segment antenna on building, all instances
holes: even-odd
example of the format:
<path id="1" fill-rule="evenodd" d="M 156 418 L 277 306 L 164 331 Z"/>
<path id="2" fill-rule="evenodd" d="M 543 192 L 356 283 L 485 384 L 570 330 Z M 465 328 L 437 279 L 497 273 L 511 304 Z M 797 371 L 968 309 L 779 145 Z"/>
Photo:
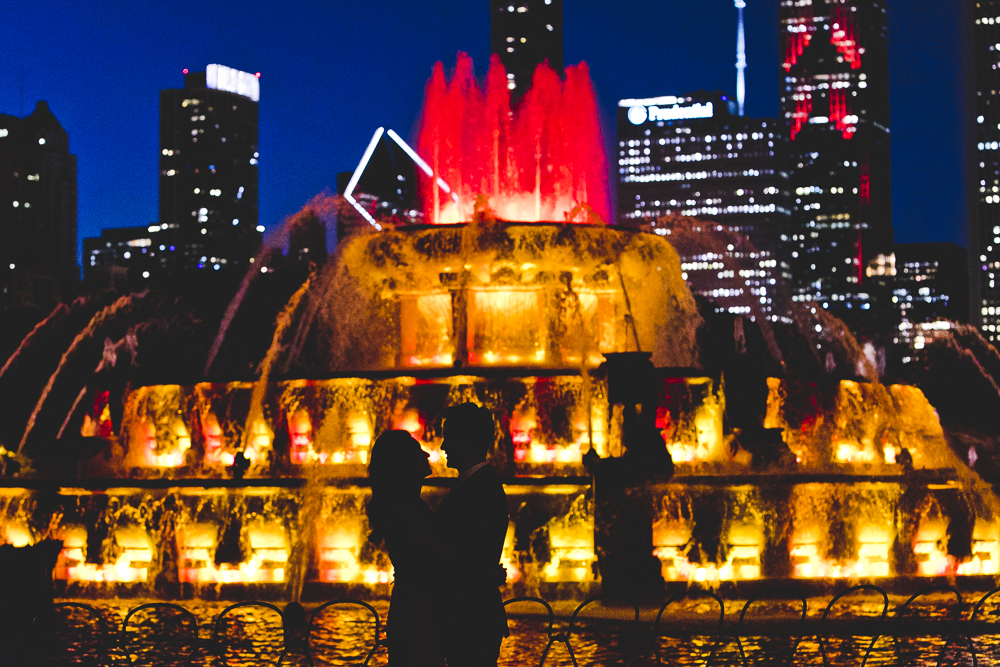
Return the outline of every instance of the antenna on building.
<path id="1" fill-rule="evenodd" d="M 734 0 L 738 15 L 737 56 L 736 68 L 738 72 L 737 79 L 737 96 L 739 117 L 744 115 L 745 90 L 745 76 L 746 62 L 744 28 L 744 16 L 743 11 L 746 5 L 745 0 Z"/>

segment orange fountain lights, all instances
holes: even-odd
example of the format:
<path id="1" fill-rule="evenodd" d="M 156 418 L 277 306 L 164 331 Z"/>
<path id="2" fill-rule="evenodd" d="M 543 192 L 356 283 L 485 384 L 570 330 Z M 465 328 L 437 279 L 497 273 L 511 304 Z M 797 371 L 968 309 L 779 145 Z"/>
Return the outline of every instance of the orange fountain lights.
<path id="1" fill-rule="evenodd" d="M 524 463 L 532 449 L 532 444 L 538 424 L 534 408 L 517 407 L 511 417 L 509 427 L 511 439 L 513 444 L 515 461 Z"/>
<path id="2" fill-rule="evenodd" d="M 202 419 L 202 433 L 204 441 L 204 463 L 209 466 L 232 466 L 235 459 L 234 453 L 225 451 L 223 439 L 223 431 L 217 417 L 212 413 L 207 413 Z"/>
<path id="3" fill-rule="evenodd" d="M 312 448 L 312 425 L 308 413 L 304 410 L 298 410 L 288 416 L 289 444 L 289 459 L 292 464 L 301 465 L 309 461 Z"/>

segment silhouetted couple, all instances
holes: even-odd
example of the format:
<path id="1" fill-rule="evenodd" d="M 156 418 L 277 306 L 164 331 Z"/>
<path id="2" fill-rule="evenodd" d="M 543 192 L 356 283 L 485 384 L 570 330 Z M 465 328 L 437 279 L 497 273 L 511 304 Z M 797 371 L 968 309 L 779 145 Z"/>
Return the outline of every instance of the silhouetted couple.
<path id="1" fill-rule="evenodd" d="M 495 439 L 495 425 L 491 411 L 467 402 L 446 411 L 443 446 L 449 466 L 461 472 L 453 489 L 443 498 L 435 515 L 420 495 L 423 479 L 431 474 L 428 455 L 407 431 L 386 431 L 374 442 L 368 472 L 373 493 L 367 508 L 373 543 L 384 542 L 394 568 L 394 581 L 387 630 L 390 664 L 458 667 L 496 665 L 502 639 L 509 634 L 500 590 L 506 575 L 499 563 L 509 519 L 505 491 L 487 457 Z"/>

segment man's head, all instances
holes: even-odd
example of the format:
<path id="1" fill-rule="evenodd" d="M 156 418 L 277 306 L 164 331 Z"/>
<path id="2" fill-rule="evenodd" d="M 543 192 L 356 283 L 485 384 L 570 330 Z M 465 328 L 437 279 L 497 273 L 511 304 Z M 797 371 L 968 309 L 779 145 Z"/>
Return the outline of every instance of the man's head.
<path id="1" fill-rule="evenodd" d="M 462 471 L 483 461 L 493 447 L 495 440 L 495 425 L 492 413 L 487 408 L 478 406 L 472 403 L 465 403 L 449 409 L 445 413 L 443 450 L 446 454 L 449 467 Z"/>

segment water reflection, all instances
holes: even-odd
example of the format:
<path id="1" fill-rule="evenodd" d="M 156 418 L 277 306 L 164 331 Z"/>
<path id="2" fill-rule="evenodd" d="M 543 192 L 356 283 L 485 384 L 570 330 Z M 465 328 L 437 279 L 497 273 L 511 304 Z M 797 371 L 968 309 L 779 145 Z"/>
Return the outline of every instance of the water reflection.
<path id="1" fill-rule="evenodd" d="M 969 618 L 970 604 L 956 606 L 953 596 L 933 593 L 915 600 L 909 611 L 916 620 L 938 623 L 926 631 L 900 625 L 880 627 L 870 618 L 881 614 L 882 598 L 853 595 L 836 604 L 837 617 L 844 625 L 829 625 L 820 637 L 818 622 L 831 597 L 809 599 L 806 625 L 800 633 L 795 626 L 801 613 L 801 602 L 762 600 L 754 603 L 755 621 L 748 616 L 738 644 L 735 638 L 735 622 L 745 601 L 725 601 L 726 627 L 718 632 L 718 606 L 703 599 L 684 599 L 672 605 L 660 624 L 660 637 L 649 634 L 655 610 L 643 609 L 638 633 L 614 609 L 577 621 L 566 637 L 569 608 L 556 604 L 555 642 L 550 644 L 546 618 L 515 612 L 510 622 L 511 637 L 504 641 L 499 664 L 506 666 L 537 664 L 547 649 L 545 666 L 589 665 L 656 665 L 658 653 L 663 664 L 701 665 L 705 664 L 860 665 L 871 648 L 866 664 L 890 666 L 973 665 L 971 646 L 975 647 L 979 664 L 995 664 L 1000 657 L 1000 633 L 987 630 L 970 641 L 963 636 L 947 636 L 957 628 L 939 622 L 952 618 Z M 259 602 L 231 609 L 223 602 L 185 601 L 183 610 L 161 602 L 133 611 L 124 634 L 118 632 L 134 602 L 100 601 L 88 607 L 60 606 L 52 640 L 54 664 L 233 665 L 310 665 L 304 646 L 290 642 L 286 654 L 280 614 Z M 335 605 L 321 609 L 308 633 L 313 665 L 362 664 L 375 642 L 375 619 L 370 611 L 360 606 Z M 988 600 L 979 613 L 991 623 L 1000 608 Z M 386 666 L 386 651 L 379 649 L 368 664 Z M 906 598 L 893 595 L 889 605 L 895 614 Z M 373 605 L 382 618 L 387 612 L 386 602 Z M 869 626 L 857 626 L 857 621 L 869 618 Z M 887 630 L 872 644 L 876 631 Z"/>

